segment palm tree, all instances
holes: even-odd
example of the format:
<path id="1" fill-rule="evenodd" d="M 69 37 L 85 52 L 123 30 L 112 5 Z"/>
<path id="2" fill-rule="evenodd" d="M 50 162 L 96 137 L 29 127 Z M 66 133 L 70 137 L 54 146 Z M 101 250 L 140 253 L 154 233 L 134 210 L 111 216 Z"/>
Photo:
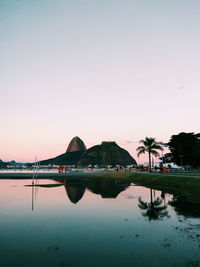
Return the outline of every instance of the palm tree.
<path id="1" fill-rule="evenodd" d="M 139 158 L 140 154 L 142 154 L 147 152 L 149 157 L 149 170 L 151 173 L 151 155 L 155 155 L 153 156 L 158 157 L 160 156 L 158 152 L 155 150 L 159 150 L 163 151 L 163 146 L 162 148 L 163 143 L 161 142 L 156 142 L 155 138 L 151 138 L 146 137 L 145 140 L 140 140 L 139 144 L 140 143 L 144 145 L 138 147 L 137 150 L 138 151 L 137 155 Z"/>

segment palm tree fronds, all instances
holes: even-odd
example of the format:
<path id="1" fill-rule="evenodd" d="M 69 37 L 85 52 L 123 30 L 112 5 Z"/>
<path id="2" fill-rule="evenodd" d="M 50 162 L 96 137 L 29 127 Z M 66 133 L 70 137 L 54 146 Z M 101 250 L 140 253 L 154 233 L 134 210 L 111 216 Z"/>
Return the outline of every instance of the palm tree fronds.
<path id="1" fill-rule="evenodd" d="M 138 158 L 140 154 L 144 154 L 146 152 L 146 148 L 143 146 L 139 146 L 137 149 L 138 153 L 137 154 Z"/>
<path id="2" fill-rule="evenodd" d="M 157 197 L 154 201 L 154 205 L 157 206 L 158 206 L 164 201 L 158 197 L 158 199 Z"/>
<path id="3" fill-rule="evenodd" d="M 152 149 L 164 150 L 162 146 L 160 144 L 156 143 L 157 144 L 152 145 Z"/>
<path id="4" fill-rule="evenodd" d="M 142 150 L 146 150 L 146 147 L 144 146 L 140 146 L 136 149 L 137 151 Z"/>
<path id="5" fill-rule="evenodd" d="M 146 202 L 142 201 L 141 197 L 139 197 L 138 202 L 139 200 L 138 207 L 142 209 L 147 209 L 148 208 L 148 204 Z"/>
<path id="6" fill-rule="evenodd" d="M 155 157 L 159 157 L 160 155 L 157 151 L 153 150 L 151 150 L 151 154 L 155 156 Z"/>

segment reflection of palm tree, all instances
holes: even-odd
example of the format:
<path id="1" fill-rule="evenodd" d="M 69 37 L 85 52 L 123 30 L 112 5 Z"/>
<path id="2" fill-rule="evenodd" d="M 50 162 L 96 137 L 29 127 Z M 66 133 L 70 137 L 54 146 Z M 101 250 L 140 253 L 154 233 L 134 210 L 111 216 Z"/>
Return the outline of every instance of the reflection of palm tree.
<path id="1" fill-rule="evenodd" d="M 150 222 L 152 220 L 158 220 L 166 216 L 168 216 L 168 211 L 166 210 L 167 206 L 163 205 L 161 205 L 163 201 L 161 198 L 157 197 L 157 198 L 153 200 L 152 188 L 151 190 L 150 188 L 150 203 L 149 203 L 142 201 L 141 196 L 139 199 L 138 207 L 143 210 L 146 210 L 146 212 L 143 212 L 142 215 L 149 218 Z"/>
<path id="2" fill-rule="evenodd" d="M 158 158 L 159 154 L 156 150 L 163 150 L 162 145 L 164 144 L 161 142 L 156 142 L 155 138 L 151 138 L 146 137 L 145 140 L 140 140 L 139 144 L 140 143 L 144 145 L 138 147 L 137 149 L 138 153 L 137 154 L 138 156 L 142 154 L 147 152 L 148 153 L 149 161 L 149 170 L 151 173 L 151 155 L 153 155 Z"/>

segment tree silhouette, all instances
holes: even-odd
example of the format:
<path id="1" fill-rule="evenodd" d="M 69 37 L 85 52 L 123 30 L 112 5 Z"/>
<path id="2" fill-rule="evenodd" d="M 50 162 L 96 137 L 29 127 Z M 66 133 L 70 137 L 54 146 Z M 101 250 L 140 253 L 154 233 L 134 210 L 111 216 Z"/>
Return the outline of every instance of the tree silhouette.
<path id="1" fill-rule="evenodd" d="M 176 135 L 172 135 L 169 142 L 166 144 L 168 147 L 170 151 L 171 152 L 167 154 L 170 158 L 171 162 L 173 162 L 180 166 L 190 165 L 192 168 L 196 168 L 200 167 L 200 133 L 196 134 L 192 132 L 190 133 L 180 132 L 182 133 L 180 133 Z"/>
<path id="2" fill-rule="evenodd" d="M 151 173 L 151 155 L 156 156 L 154 157 L 158 157 L 160 156 L 157 150 L 163 150 L 163 146 L 162 148 L 163 143 L 161 142 L 156 142 L 155 138 L 151 138 L 146 137 L 145 140 L 140 140 L 139 144 L 140 143 L 144 145 L 138 147 L 137 149 L 138 153 L 137 152 L 138 157 L 142 154 L 147 152 L 148 153 L 149 161 L 149 170 Z"/>

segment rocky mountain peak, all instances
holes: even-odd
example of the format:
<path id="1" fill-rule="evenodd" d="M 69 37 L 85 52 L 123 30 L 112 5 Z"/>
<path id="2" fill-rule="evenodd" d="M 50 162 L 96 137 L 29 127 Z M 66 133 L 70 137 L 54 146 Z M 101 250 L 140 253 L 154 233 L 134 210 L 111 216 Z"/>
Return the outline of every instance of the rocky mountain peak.
<path id="1" fill-rule="evenodd" d="M 86 151 L 86 147 L 83 141 L 77 136 L 73 138 L 70 142 L 66 151 L 67 152 L 73 152 L 82 151 Z"/>

